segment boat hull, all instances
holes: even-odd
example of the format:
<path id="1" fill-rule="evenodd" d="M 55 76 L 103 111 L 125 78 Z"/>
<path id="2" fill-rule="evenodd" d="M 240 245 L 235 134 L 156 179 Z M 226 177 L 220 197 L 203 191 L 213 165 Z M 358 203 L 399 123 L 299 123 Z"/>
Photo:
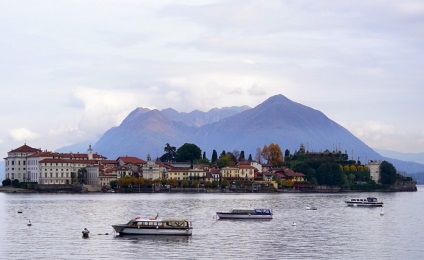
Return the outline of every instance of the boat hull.
<path id="1" fill-rule="evenodd" d="M 268 220 L 272 219 L 272 215 L 267 215 L 243 214 L 238 214 L 222 212 L 217 212 L 217 217 L 218 215 L 219 219 L 234 219 L 259 220 Z"/>
<path id="2" fill-rule="evenodd" d="M 151 227 L 153 228 L 139 227 L 141 228 L 130 226 L 132 227 L 130 227 L 126 225 L 112 225 L 115 231 L 121 235 L 153 235 L 174 236 L 191 236 L 192 234 L 192 229 L 191 227 L 187 228 L 169 228 Z"/>
<path id="3" fill-rule="evenodd" d="M 383 203 L 382 202 L 376 203 L 366 203 L 350 202 L 346 201 L 347 206 L 357 207 L 355 206 L 362 207 L 383 207 Z"/>

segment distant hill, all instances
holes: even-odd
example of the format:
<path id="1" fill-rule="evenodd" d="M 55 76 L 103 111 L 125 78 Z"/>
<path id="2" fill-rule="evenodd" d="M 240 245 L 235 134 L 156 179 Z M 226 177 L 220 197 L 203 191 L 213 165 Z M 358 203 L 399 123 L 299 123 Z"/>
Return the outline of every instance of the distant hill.
<path id="1" fill-rule="evenodd" d="M 94 151 L 111 158 L 128 155 L 144 158 L 149 154 L 154 158 L 162 156 L 166 143 L 179 147 L 185 143 L 194 143 L 206 152 L 206 156 L 210 158 L 214 149 L 219 153 L 223 151 L 244 150 L 246 157 L 250 154 L 254 157 L 256 153 L 256 149 L 272 143 L 278 143 L 283 150 L 289 149 L 292 154 L 303 144 L 309 152 L 319 152 L 327 150 L 337 150 L 348 154 L 350 159 L 359 160 L 364 163 L 370 160 L 386 160 L 392 162 L 398 170 L 411 173 L 424 172 L 424 165 L 397 160 L 393 160 L 382 156 L 356 137 L 346 129 L 330 119 L 321 112 L 290 100 L 281 94 L 269 98 L 254 108 L 244 107 L 230 107 L 219 109 L 212 109 L 206 112 L 196 110 L 189 113 L 182 113 L 170 108 L 162 110 L 152 110 L 144 108 L 137 108 L 128 115 L 119 126 L 109 129 L 93 146 Z"/>
<path id="2" fill-rule="evenodd" d="M 376 150 L 377 152 L 386 157 L 392 158 L 405 161 L 413 162 L 417 163 L 424 164 L 424 153 L 405 153 L 387 150 Z"/>
<path id="3" fill-rule="evenodd" d="M 196 144 L 210 156 L 213 150 L 222 151 L 244 150 L 246 155 L 250 154 L 255 155 L 256 149 L 272 143 L 277 143 L 284 149 L 288 149 L 292 152 L 300 148 L 301 143 L 305 145 L 309 151 L 340 150 L 364 161 L 370 159 L 376 160 L 384 158 L 353 135 L 347 130 L 327 117 L 321 112 L 290 100 L 282 95 L 276 95 L 268 99 L 261 104 L 253 108 L 243 107 L 234 107 L 222 109 L 213 109 L 207 112 L 195 111 L 188 113 L 180 113 L 172 109 L 166 109 L 161 111 L 138 108 L 129 114 L 120 126 L 112 128 L 105 133 L 93 147 L 96 151 L 112 158 L 130 154 L 145 158 L 148 153 L 153 157 L 162 155 L 166 142 L 178 147 L 187 142 Z"/>

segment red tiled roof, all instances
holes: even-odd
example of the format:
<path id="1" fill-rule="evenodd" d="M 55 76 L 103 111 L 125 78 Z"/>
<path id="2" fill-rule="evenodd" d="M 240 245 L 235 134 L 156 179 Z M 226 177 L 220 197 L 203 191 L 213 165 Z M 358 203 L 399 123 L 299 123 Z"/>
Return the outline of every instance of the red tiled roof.
<path id="1" fill-rule="evenodd" d="M 247 164 L 241 165 L 239 164 L 238 168 L 239 166 L 239 168 L 248 169 L 253 169 L 256 168 L 250 165 L 251 164 L 245 165 Z"/>
<path id="2" fill-rule="evenodd" d="M 118 160 L 120 159 L 121 160 L 126 164 L 144 164 L 147 162 L 137 157 L 131 157 L 125 156 L 127 157 L 119 157 Z"/>
<path id="3" fill-rule="evenodd" d="M 65 159 L 48 158 L 41 160 L 40 163 L 81 163 L 92 164 L 96 164 L 99 162 L 96 160 L 73 160 Z"/>
<path id="4" fill-rule="evenodd" d="M 14 152 L 29 153 L 33 153 L 31 152 L 36 153 L 41 152 L 41 150 L 39 149 L 33 148 L 25 144 L 24 145 L 15 149 L 10 151 L 10 152 Z"/>
<path id="5" fill-rule="evenodd" d="M 42 152 L 38 152 L 30 155 L 27 157 L 52 157 L 57 156 L 57 154 L 50 151 L 46 151 Z"/>

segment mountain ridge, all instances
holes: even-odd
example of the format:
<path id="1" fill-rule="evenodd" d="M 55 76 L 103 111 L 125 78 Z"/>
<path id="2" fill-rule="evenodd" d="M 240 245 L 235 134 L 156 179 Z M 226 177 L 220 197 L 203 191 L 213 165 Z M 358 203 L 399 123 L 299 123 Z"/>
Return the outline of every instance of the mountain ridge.
<path id="1" fill-rule="evenodd" d="M 137 108 L 130 113 L 119 126 L 113 127 L 104 133 L 100 139 L 94 144 L 93 149 L 109 158 L 115 158 L 126 155 L 137 156 L 145 159 L 149 153 L 153 158 L 162 156 L 166 142 L 177 148 L 185 143 L 193 143 L 199 146 L 209 159 L 214 149 L 218 152 L 224 151 L 244 150 L 246 157 L 250 154 L 254 157 L 257 149 L 272 143 L 278 143 L 283 150 L 289 149 L 292 154 L 303 144 L 309 151 L 320 152 L 327 150 L 337 150 L 349 154 L 349 159 L 360 160 L 363 164 L 370 160 L 383 160 L 387 159 L 375 151 L 343 127 L 329 118 L 320 111 L 293 101 L 281 94 L 270 97 L 260 104 L 252 108 L 245 106 L 214 109 L 204 112 L 197 110 L 187 113 L 182 113 L 170 108 L 161 110 L 141 108 Z M 403 166 L 399 171 L 407 171 L 404 163 L 398 163 Z M 420 166 L 413 164 L 413 170 L 420 170 Z M 424 164 L 421 169 L 424 173 Z"/>

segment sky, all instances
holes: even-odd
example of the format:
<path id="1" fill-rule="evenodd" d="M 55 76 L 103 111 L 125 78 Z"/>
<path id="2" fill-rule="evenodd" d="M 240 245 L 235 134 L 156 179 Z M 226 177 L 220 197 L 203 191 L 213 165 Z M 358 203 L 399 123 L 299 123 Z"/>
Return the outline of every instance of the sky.
<path id="1" fill-rule="evenodd" d="M 24 144 L 51 151 L 76 143 L 96 140 L 108 129 L 119 124 L 135 108 L 163 109 L 171 107 L 181 112 L 245 105 L 254 107 L 273 95 L 281 94 L 294 101 L 318 110 L 348 130 L 372 148 L 402 152 L 424 152 L 424 85 L 424 1 L 366 0 L 345 1 L 285 0 L 275 1 L 225 0 L 185 1 L 90 0 L 1 0 L 0 5 L 0 81 L 2 97 L 0 104 L 0 153 L 6 158 L 7 152 Z"/>

